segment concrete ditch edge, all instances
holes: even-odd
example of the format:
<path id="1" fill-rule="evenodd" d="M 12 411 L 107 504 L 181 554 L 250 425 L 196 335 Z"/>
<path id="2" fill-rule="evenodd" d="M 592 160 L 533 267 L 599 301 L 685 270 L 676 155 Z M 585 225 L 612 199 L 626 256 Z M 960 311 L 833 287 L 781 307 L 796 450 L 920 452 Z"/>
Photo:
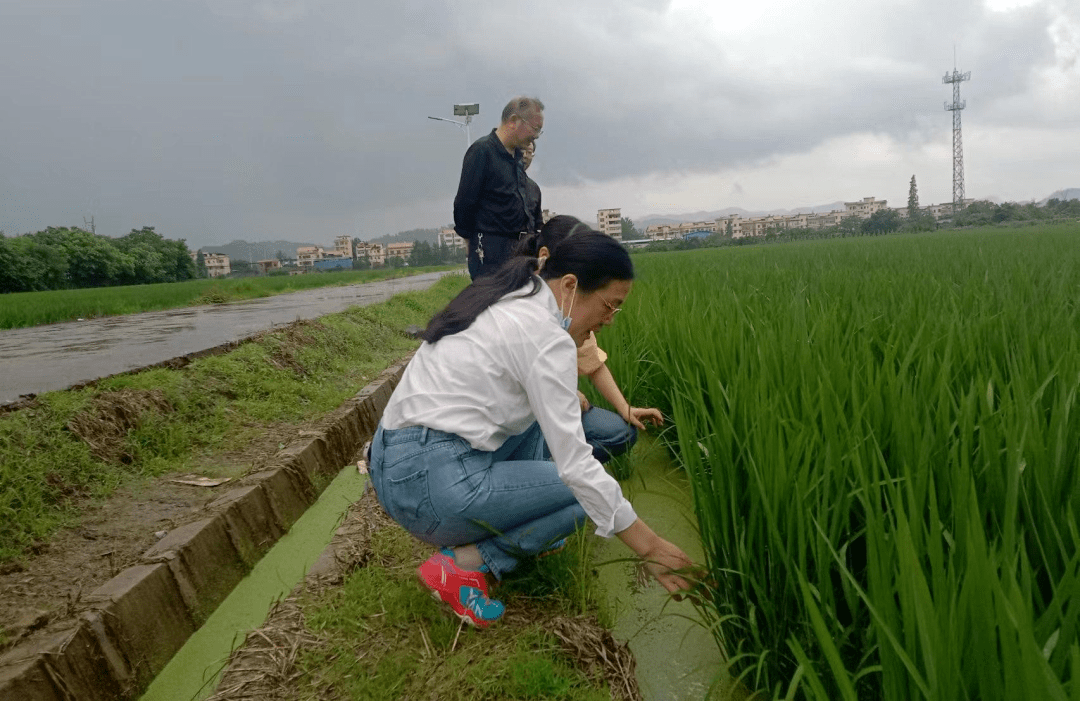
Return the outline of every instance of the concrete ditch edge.
<path id="1" fill-rule="evenodd" d="M 312 480 L 314 476 L 336 474 L 373 434 L 381 414 L 408 361 L 408 357 L 390 367 L 326 418 L 323 430 L 303 433 L 308 440 L 280 451 L 271 467 L 253 476 L 254 482 L 232 489 L 210 505 L 210 517 L 178 527 L 144 553 L 139 564 L 129 567 L 92 592 L 88 600 L 90 605 L 69 628 L 9 650 L 0 657 L 0 699 L 26 701 L 107 701 L 136 698 L 256 563 L 320 495 L 322 480 Z"/>

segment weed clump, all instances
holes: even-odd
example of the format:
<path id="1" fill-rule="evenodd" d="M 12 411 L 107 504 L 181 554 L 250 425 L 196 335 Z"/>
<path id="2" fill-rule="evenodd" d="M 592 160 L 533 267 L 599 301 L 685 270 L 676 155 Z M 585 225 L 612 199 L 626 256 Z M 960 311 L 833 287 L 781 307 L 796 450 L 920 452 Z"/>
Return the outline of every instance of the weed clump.
<path id="1" fill-rule="evenodd" d="M 160 389 L 123 389 L 118 391 L 104 392 L 93 398 L 89 408 L 76 414 L 67 422 L 66 429 L 86 443 L 93 455 L 104 462 L 130 464 L 136 459 L 125 446 L 128 433 L 143 424 L 145 417 L 171 413 L 173 408 Z"/>

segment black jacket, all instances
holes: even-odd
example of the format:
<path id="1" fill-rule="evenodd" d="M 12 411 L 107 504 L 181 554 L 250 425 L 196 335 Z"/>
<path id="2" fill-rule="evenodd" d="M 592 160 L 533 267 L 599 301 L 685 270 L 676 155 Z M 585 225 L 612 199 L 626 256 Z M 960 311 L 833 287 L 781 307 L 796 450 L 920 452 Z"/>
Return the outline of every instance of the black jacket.
<path id="1" fill-rule="evenodd" d="M 539 187 L 526 176 L 521 161 L 521 152 L 517 148 L 512 156 L 503 146 L 493 128 L 490 134 L 475 141 L 465 153 L 457 194 L 454 203 L 455 230 L 459 235 L 470 240 L 477 232 L 493 235 L 516 237 L 522 232 L 536 231 L 541 225 Z M 529 182 L 536 191 L 530 194 Z"/>

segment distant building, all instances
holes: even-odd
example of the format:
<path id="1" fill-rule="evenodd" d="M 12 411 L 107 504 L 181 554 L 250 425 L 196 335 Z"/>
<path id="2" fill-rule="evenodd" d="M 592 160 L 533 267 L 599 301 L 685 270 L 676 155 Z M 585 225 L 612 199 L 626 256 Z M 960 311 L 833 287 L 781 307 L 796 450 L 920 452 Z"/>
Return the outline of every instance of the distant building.
<path id="1" fill-rule="evenodd" d="M 694 234 L 705 236 L 715 233 L 719 230 L 718 220 L 711 221 L 686 222 L 677 224 L 653 225 L 646 228 L 645 234 L 648 239 L 656 241 L 683 238 L 687 238 Z"/>
<path id="2" fill-rule="evenodd" d="M 323 248 L 319 246 L 302 246 L 297 248 L 297 265 L 301 268 L 312 268 L 314 262 L 325 258 L 325 252 Z"/>
<path id="3" fill-rule="evenodd" d="M 225 254 L 211 253 L 203 251 L 203 257 L 208 276 L 212 278 L 221 277 L 231 274 L 231 269 L 229 256 Z M 188 252 L 192 260 L 197 264 L 199 251 L 189 249 Z"/>
<path id="4" fill-rule="evenodd" d="M 621 208 L 614 208 L 612 209 L 600 209 L 597 213 L 597 230 L 615 238 L 621 239 L 622 230 L 621 223 Z"/>
<path id="5" fill-rule="evenodd" d="M 889 208 L 886 200 L 878 200 L 874 197 L 865 197 L 858 201 L 844 203 L 844 209 L 821 213 L 801 213 L 785 215 L 770 215 L 744 218 L 737 214 L 718 218 L 712 222 L 686 222 L 674 224 L 651 225 L 646 228 L 645 235 L 650 242 L 692 237 L 715 231 L 724 237 L 737 238 L 760 236 L 789 229 L 806 229 L 817 230 L 839 226 L 844 219 L 851 217 L 869 219 L 875 212 L 892 209 L 906 219 L 907 215 L 906 207 Z M 952 202 L 919 208 L 938 219 L 951 217 L 953 212 Z M 964 206 L 973 203 L 973 199 L 964 199 Z M 618 212 L 618 210 L 600 210 L 600 212 Z"/>
<path id="6" fill-rule="evenodd" d="M 386 258 L 398 257 L 406 261 L 408 260 L 415 244 L 412 240 L 407 242 L 389 243 L 386 248 Z"/>
<path id="7" fill-rule="evenodd" d="M 452 251 L 458 249 L 465 249 L 467 245 L 466 239 L 457 235 L 455 229 L 451 228 L 444 228 L 439 231 L 437 241 L 438 245 L 445 247 Z"/>
<path id="8" fill-rule="evenodd" d="M 282 267 L 281 261 L 276 259 L 270 259 L 268 260 L 259 260 L 256 264 L 260 272 L 264 274 L 268 273 L 272 270 L 279 269 Z"/>
<path id="9" fill-rule="evenodd" d="M 877 200 L 873 197 L 864 197 L 861 201 L 853 202 L 845 202 L 846 212 L 848 216 L 855 215 L 861 218 L 868 218 L 874 213 L 883 209 L 887 209 L 887 200 Z"/>
<path id="10" fill-rule="evenodd" d="M 231 268 L 229 256 L 225 254 L 208 253 L 204 253 L 204 261 L 209 277 L 214 278 L 228 276 L 231 272 Z"/>
<path id="11" fill-rule="evenodd" d="M 372 267 L 382 267 L 385 263 L 386 254 L 384 245 L 377 243 L 360 242 L 356 247 L 356 255 L 357 259 L 366 258 Z"/>
<path id="12" fill-rule="evenodd" d="M 351 237 L 346 235 L 335 237 L 335 251 L 339 257 L 343 257 L 351 259 L 354 258 L 354 252 L 353 241 Z"/>
<path id="13" fill-rule="evenodd" d="M 932 215 L 936 219 L 951 218 L 953 214 L 953 204 L 952 201 L 935 205 L 931 205 L 922 209 Z M 965 207 L 975 201 L 973 198 L 967 198 L 962 201 L 962 206 Z"/>

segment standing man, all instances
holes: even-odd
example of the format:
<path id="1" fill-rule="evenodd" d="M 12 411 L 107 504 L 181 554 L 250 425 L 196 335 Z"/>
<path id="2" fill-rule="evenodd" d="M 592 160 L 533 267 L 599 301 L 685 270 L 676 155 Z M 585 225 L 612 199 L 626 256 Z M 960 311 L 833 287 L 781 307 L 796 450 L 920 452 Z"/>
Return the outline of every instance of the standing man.
<path id="1" fill-rule="evenodd" d="M 493 272 L 508 259 L 521 236 L 539 229 L 542 223 L 537 217 L 538 208 L 532 208 L 522 158 L 522 148 L 532 144 L 541 135 L 544 123 L 544 106 L 538 99 L 520 96 L 511 100 L 502 111 L 500 126 L 473 143 L 465 154 L 458 191 L 454 203 L 454 217 L 456 233 L 468 240 L 468 269 L 473 280 Z"/>

